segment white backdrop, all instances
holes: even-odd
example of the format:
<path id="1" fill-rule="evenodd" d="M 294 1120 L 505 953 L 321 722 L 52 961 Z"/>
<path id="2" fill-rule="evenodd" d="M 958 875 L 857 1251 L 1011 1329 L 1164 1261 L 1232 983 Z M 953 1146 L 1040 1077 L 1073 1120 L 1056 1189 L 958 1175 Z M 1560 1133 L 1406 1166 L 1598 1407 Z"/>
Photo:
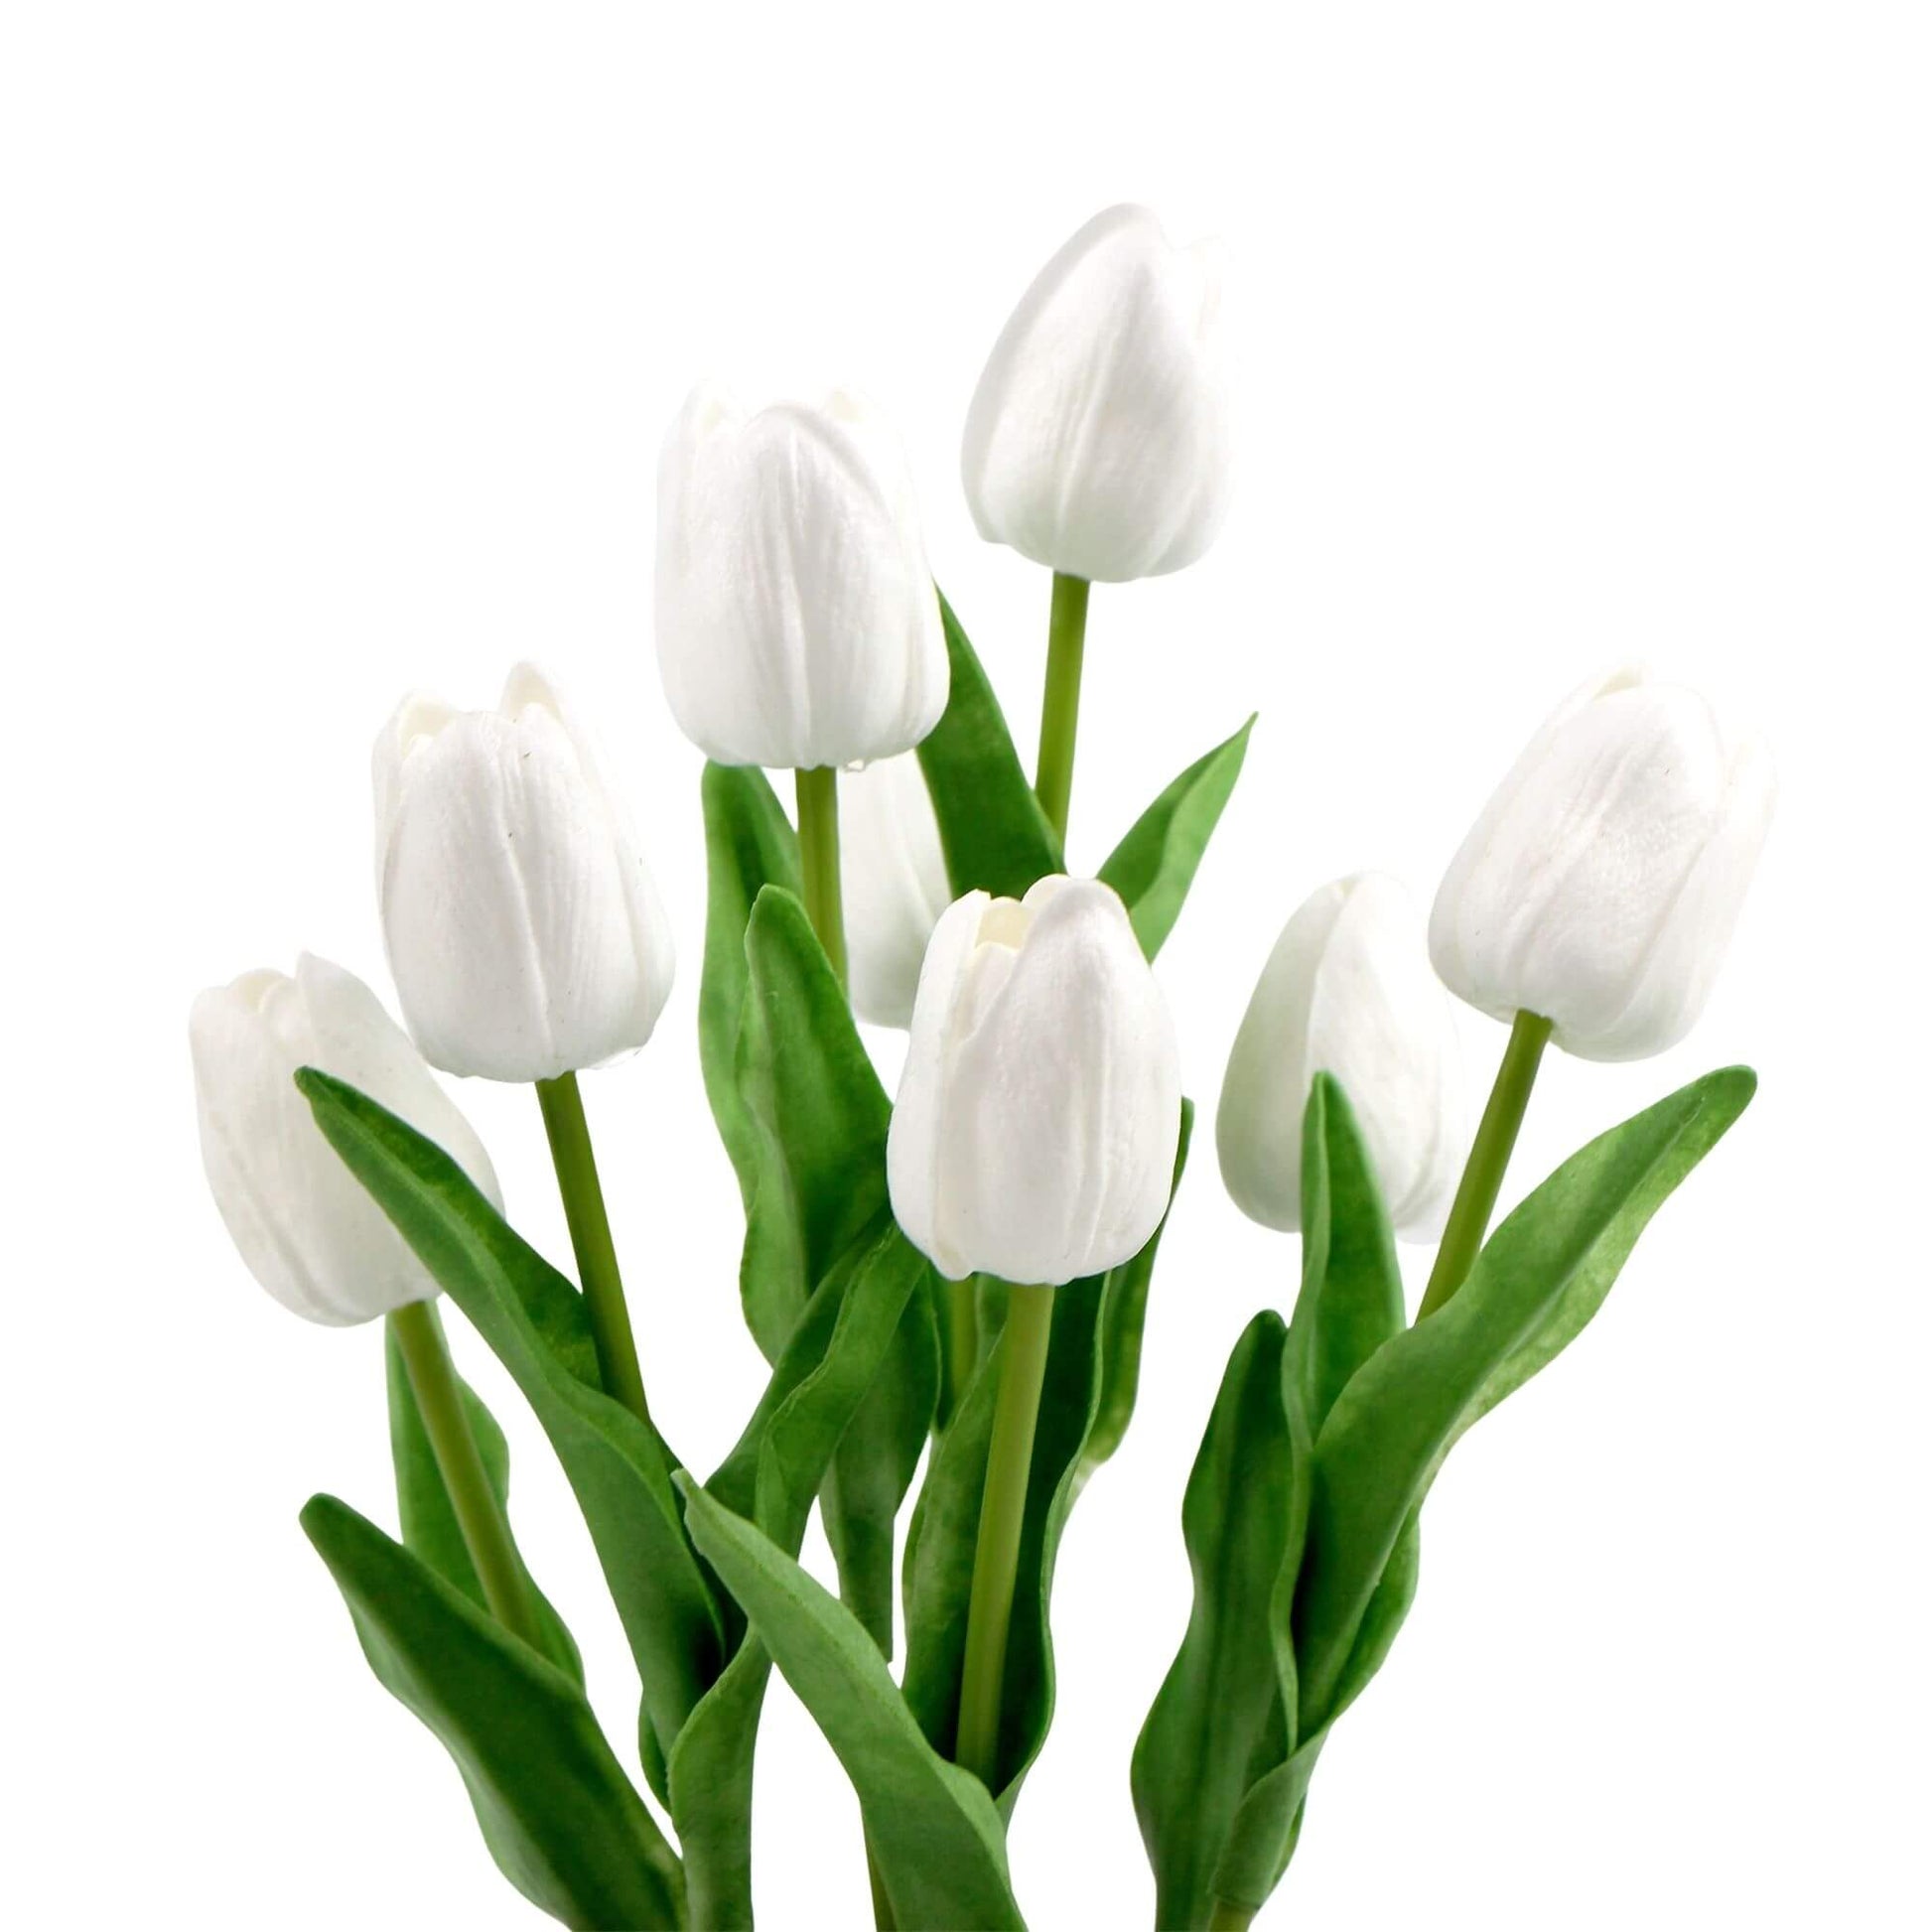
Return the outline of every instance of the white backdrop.
<path id="1" fill-rule="evenodd" d="M 1932 125 L 1925 12 L 1904 3 L 1063 8 L 108 7 L 24 1 L 0 15 L 0 628 L 7 654 L 10 1064 L 4 1543 L 10 1842 L 0 1913 L 18 1925 L 521 1927 L 536 1917 L 494 1874 L 441 1748 L 375 1686 L 294 1512 L 320 1486 L 391 1521 L 377 1330 L 312 1330 L 247 1282 L 201 1184 L 183 1028 L 195 989 L 311 946 L 385 984 L 368 879 L 367 746 L 405 686 L 489 703 L 512 657 L 539 656 L 593 714 L 644 827 L 683 947 L 680 987 L 646 1054 L 586 1082 L 659 1416 L 697 1465 L 725 1451 L 762 1380 L 734 1302 L 737 1196 L 702 1104 L 693 1019 L 702 912 L 697 759 L 662 711 L 647 625 L 656 442 L 691 380 L 712 369 L 856 380 L 901 420 L 922 490 L 932 559 L 1032 746 L 1046 578 L 974 537 L 955 470 L 964 403 L 1008 307 L 1066 231 L 1121 198 L 1229 243 L 1244 446 L 1238 507 L 1198 568 L 1095 596 L 1070 856 L 1089 867 L 1168 776 L 1259 708 L 1250 765 L 1161 968 L 1206 1117 L 1246 992 L 1282 919 L 1324 877 L 1374 864 L 1430 890 L 1470 816 L 1544 710 L 1588 670 L 1631 652 L 1727 692 L 1766 721 L 1785 780 L 1779 821 L 1727 969 L 1702 1029 L 1658 1062 L 1548 1065 L 1510 1194 L 1594 1131 L 1712 1064 L 1754 1061 L 1759 1102 L 1648 1235 L 1596 1327 L 1459 1449 L 1429 1506 L 1421 1598 L 1391 1662 L 1323 1757 L 1301 1854 L 1264 1923 L 1317 1928 L 1922 1925 L 1926 1719 L 1925 664 L 1932 633 Z M 1186 1616 L 1177 1499 L 1227 1348 L 1255 1308 L 1287 1297 L 1296 1248 L 1235 1214 L 1203 1138 L 1161 1263 L 1135 1428 L 1079 1504 L 1058 1571 L 1059 1715 L 1012 1834 L 1017 1889 L 1041 1929 L 1144 1925 L 1153 1900 L 1125 1783 L 1128 1752 Z M 866 1923 L 856 1805 L 806 1717 L 775 1688 L 759 1755 L 758 1892 L 770 1927 Z M 461 1358 L 511 1429 L 523 1546 L 578 1632 L 611 1734 L 632 1733 L 635 1682 L 566 1488 L 495 1365 L 461 1331 Z M 531 1238 L 568 1254 L 529 1093 L 463 1088 Z M 1502 1033 L 1470 1015 L 1471 1077 L 1487 1081 Z"/>

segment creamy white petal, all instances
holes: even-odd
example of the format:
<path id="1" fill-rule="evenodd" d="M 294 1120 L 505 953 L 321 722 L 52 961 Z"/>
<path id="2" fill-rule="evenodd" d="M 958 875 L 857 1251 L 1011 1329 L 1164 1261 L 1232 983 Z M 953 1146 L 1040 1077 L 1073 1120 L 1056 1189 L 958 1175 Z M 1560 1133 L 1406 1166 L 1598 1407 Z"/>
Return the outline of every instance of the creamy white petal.
<path id="1" fill-rule="evenodd" d="M 1552 1020 L 1556 1043 L 1586 1058 L 1628 1059 L 1660 1052 L 1687 1034 L 1708 999 L 1767 832 L 1775 792 L 1769 758 L 1760 740 L 1729 727 L 1699 694 L 1631 667 L 1583 687 L 1541 729 L 1484 809 L 1445 876 L 1431 918 L 1430 946 L 1438 970 L 1452 992 L 1501 1019 L 1526 1010 Z"/>
<path id="2" fill-rule="evenodd" d="M 363 983 L 339 967 L 305 954 L 293 978 L 261 970 L 200 995 L 191 1014 L 190 1033 L 205 1169 L 218 1209 L 246 1265 L 272 1297 L 307 1318 L 334 1325 L 364 1321 L 438 1291 L 424 1267 L 323 1137 L 292 1077 L 302 1065 L 314 1065 L 350 1083 L 444 1148 L 500 1208 L 496 1177 L 479 1139 L 407 1038 Z"/>
<path id="3" fill-rule="evenodd" d="M 861 1018 L 901 1029 L 909 1024 L 926 944 L 952 897 L 938 828 L 917 754 L 909 753 L 872 764 L 840 780 L 839 803 L 846 930 L 853 1004 Z"/>
<path id="4" fill-rule="evenodd" d="M 1059 572 L 1095 581 L 1124 581 L 1173 571 L 1200 558 L 1220 530 L 1229 497 L 1232 436 L 1221 349 L 1221 263 L 1214 244 L 1174 248 L 1150 209 L 1123 205 L 1096 215 L 1061 248 L 1031 286 L 995 345 L 969 408 L 961 460 L 966 494 L 980 533 Z"/>
<path id="5" fill-rule="evenodd" d="M 718 761 L 781 767 L 847 766 L 910 750 L 934 727 L 946 703 L 950 676 L 937 598 L 927 566 L 908 466 L 897 437 L 876 409 L 851 391 L 835 391 L 816 405 L 787 399 L 749 413 L 716 385 L 702 385 L 685 404 L 660 453 L 654 600 L 658 660 L 668 703 L 685 735 Z"/>

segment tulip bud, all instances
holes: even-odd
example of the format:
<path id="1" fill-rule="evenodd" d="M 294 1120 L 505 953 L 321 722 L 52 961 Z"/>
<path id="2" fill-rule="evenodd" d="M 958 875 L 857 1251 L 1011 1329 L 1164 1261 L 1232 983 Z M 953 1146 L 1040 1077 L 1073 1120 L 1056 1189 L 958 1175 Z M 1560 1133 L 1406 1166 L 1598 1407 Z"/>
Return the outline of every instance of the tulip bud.
<path id="1" fill-rule="evenodd" d="M 495 1176 L 480 1140 L 367 985 L 338 965 L 304 954 L 293 978 L 264 969 L 199 995 L 191 1012 L 190 1035 L 204 1164 L 215 1203 L 247 1268 L 276 1301 L 319 1324 L 345 1325 L 370 1320 L 438 1290 L 406 1242 L 326 1141 L 292 1075 L 309 1064 L 352 1084 L 445 1149 L 494 1204 L 501 1206 Z"/>
<path id="2" fill-rule="evenodd" d="M 995 345 L 968 411 L 962 459 L 965 491 L 980 534 L 1065 575 L 1096 581 L 1125 581 L 1174 571 L 1202 557 L 1221 527 L 1229 497 L 1231 415 L 1220 362 L 1220 254 L 1212 244 L 1173 247 L 1152 210 L 1124 205 L 1098 214 L 1070 238 L 1032 284 Z"/>
<path id="3" fill-rule="evenodd" d="M 930 934 L 952 897 L 935 814 L 917 757 L 910 753 L 879 761 L 846 778 L 841 787 L 840 822 L 851 992 L 854 1008 L 865 1020 L 901 1029 L 909 1024 L 920 971 Z"/>
<path id="4" fill-rule="evenodd" d="M 855 394 L 834 390 L 819 406 L 781 400 L 749 415 L 719 389 L 703 384 L 690 397 L 665 441 L 659 461 L 655 608 L 658 660 L 668 703 L 683 733 L 714 760 L 781 768 L 842 767 L 905 752 L 930 733 L 946 706 L 949 668 L 937 597 L 925 557 L 909 471 L 897 436 L 875 408 Z"/>
<path id="5" fill-rule="evenodd" d="M 1116 893 L 1099 882 L 1055 876 L 1039 880 L 1020 901 L 974 891 L 952 904 L 935 927 L 919 979 L 906 1059 L 889 1136 L 888 1173 L 892 1205 L 901 1228 L 950 1280 L 983 1271 L 1014 1283 L 1057 1285 L 1106 1270 L 1138 1253 L 1158 1227 L 1170 1196 L 1181 1098 L 1173 1021 Z"/>
<path id="6" fill-rule="evenodd" d="M 1321 887 L 1290 917 L 1265 965 L 1231 1049 L 1217 1116 L 1217 1146 L 1224 1182 L 1241 1211 L 1266 1226 L 1291 1231 L 1301 1226 L 1302 1131 L 1305 1106 L 1316 1072 L 1332 1073 L 1347 1095 L 1397 1232 L 1422 1241 L 1440 1234 L 1469 1145 L 1462 1070 L 1453 1009 L 1430 968 L 1421 913 L 1403 885 L 1383 874 L 1365 873 Z"/>
<path id="7" fill-rule="evenodd" d="M 497 711 L 462 713 L 430 697 L 406 698 L 378 739 L 373 759 L 378 888 L 386 944 L 406 1023 L 427 1059 L 450 1072 L 513 1082 L 548 1079 L 621 1056 L 647 1041 L 671 987 L 674 954 L 666 915 L 627 819 L 558 693 L 526 663 L 511 670 Z"/>
<path id="8" fill-rule="evenodd" d="M 1457 996 L 1500 1019 L 1525 1011 L 1553 1022 L 1555 1043 L 1588 1060 L 1633 1060 L 1663 1051 L 1687 1035 L 1707 1003 L 1772 817 L 1776 781 L 1764 742 L 1720 718 L 1703 696 L 1631 667 L 1587 684 L 1566 701 L 1533 739 L 1480 815 L 1444 877 L 1430 921 L 1430 949 L 1439 975 Z"/>

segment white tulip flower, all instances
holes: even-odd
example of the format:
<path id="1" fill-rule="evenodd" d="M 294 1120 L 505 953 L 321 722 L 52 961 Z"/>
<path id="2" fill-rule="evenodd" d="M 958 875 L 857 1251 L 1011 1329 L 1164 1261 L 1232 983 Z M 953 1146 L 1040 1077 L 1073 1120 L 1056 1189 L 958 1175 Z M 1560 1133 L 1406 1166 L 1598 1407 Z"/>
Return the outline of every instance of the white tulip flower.
<path id="1" fill-rule="evenodd" d="M 550 1079 L 632 1052 L 648 1039 L 673 983 L 673 948 L 667 917 L 628 820 L 559 694 L 537 669 L 524 663 L 512 669 L 496 711 L 464 713 L 425 695 L 406 698 L 377 740 L 373 759 L 378 890 L 385 940 L 406 1023 L 427 1059 L 450 1072 L 517 1082 Z"/>
<path id="2" fill-rule="evenodd" d="M 1366 872 L 1319 888 L 1290 918 L 1269 956 L 1232 1045 L 1217 1115 L 1217 1146 L 1224 1182 L 1241 1211 L 1266 1226 L 1290 1231 L 1301 1226 L 1303 1113 L 1316 1073 L 1330 1072 L 1348 1097 L 1397 1233 L 1423 1241 L 1440 1234 L 1470 1142 L 1463 1074 L 1453 1007 L 1430 967 L 1421 910 L 1400 881 Z"/>
<path id="3" fill-rule="evenodd" d="M 953 897 L 933 807 L 916 753 L 878 761 L 847 777 L 841 787 L 840 822 L 850 982 L 854 1008 L 865 1020 L 901 1029 L 909 1025 L 926 943 Z"/>
<path id="4" fill-rule="evenodd" d="M 217 1207 L 249 1271 L 276 1301 L 313 1321 L 336 1326 L 367 1321 L 437 1293 L 436 1285 L 401 1235 L 326 1141 L 292 1076 L 308 1064 L 353 1085 L 446 1150 L 496 1207 L 502 1203 L 483 1145 L 367 985 L 338 965 L 304 954 L 293 977 L 262 969 L 201 994 L 191 1010 L 190 1036 L 204 1165 Z"/>
<path id="5" fill-rule="evenodd" d="M 921 973 L 888 1150 L 889 1192 L 900 1228 L 949 1280 L 983 1271 L 1012 1283 L 1055 1286 L 1103 1271 L 1134 1256 L 1155 1233 L 1170 1197 L 1181 1103 L 1177 1047 L 1171 1015 L 1116 893 L 1100 882 L 1053 876 L 1038 881 L 1021 901 L 972 892 L 950 905 L 933 932 Z"/>
<path id="6" fill-rule="evenodd" d="M 667 435 L 659 461 L 655 593 L 656 647 L 666 698 L 684 735 L 718 762 L 784 768 L 844 767 L 908 751 L 931 731 L 947 704 L 949 667 L 936 590 L 928 568 L 908 466 L 897 434 L 874 406 L 852 392 L 834 391 L 815 404 L 784 399 L 750 413 L 715 385 L 699 386 Z"/>
<path id="7" fill-rule="evenodd" d="M 1456 995 L 1499 1019 L 1524 1011 L 1552 1022 L 1554 1043 L 1583 1058 L 1620 1061 L 1660 1053 L 1687 1035 L 1709 1000 L 1774 811 L 1775 778 L 1765 743 L 1718 714 L 1702 695 L 1631 666 L 1589 683 L 1569 697 L 1536 735 L 1478 818 L 1442 881 L 1430 922 L 1430 947 L 1437 971 Z"/>
<path id="8" fill-rule="evenodd" d="M 1150 209 L 1126 205 L 1101 212 L 1077 231 L 1037 276 L 998 339 L 969 408 L 961 460 L 965 491 L 980 534 L 1069 577 L 1115 583 L 1172 572 L 1201 558 L 1221 528 L 1230 494 L 1231 410 L 1221 365 L 1221 255 L 1214 244 L 1174 247 Z"/>

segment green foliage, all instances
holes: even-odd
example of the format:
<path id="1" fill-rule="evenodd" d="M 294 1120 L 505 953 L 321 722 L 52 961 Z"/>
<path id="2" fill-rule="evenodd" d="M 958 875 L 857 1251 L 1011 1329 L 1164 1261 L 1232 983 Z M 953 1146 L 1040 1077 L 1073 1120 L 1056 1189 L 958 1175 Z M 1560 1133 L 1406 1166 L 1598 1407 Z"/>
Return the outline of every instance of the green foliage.
<path id="1" fill-rule="evenodd" d="M 670 1479 L 675 1460 L 656 1431 L 601 1391 L 582 1297 L 508 1226 L 453 1160 L 406 1124 L 341 1081 L 307 1067 L 297 1077 L 324 1134 L 514 1379 L 550 1439 L 589 1527 L 643 1684 L 640 1747 L 653 1788 L 664 1797 L 664 1761 L 685 1720 L 723 1666 L 726 1634 L 720 1609 L 685 1535 L 679 1503 Z"/>
<path id="2" fill-rule="evenodd" d="M 1311 1775 L 1329 1729 L 1383 1663 L 1417 1588 L 1420 1505 L 1457 1436 L 1564 1348 L 1597 1310 L 1648 1219 L 1743 1110 L 1755 1083 L 1744 1068 L 1707 1075 L 1594 1141 L 1533 1191 L 1494 1233 L 1458 1295 L 1436 1314 L 1406 1328 L 1386 1216 L 1359 1132 L 1341 1091 L 1324 1075 L 1311 1090 L 1304 1131 L 1305 1275 L 1291 1325 L 1261 1315 L 1236 1347 L 1189 1484 L 1182 1522 L 1195 1584 L 1190 1623 L 1135 1752 L 1135 1798 L 1157 1882 L 1162 1927 L 1205 1926 L 1218 1899 L 1252 1912 L 1266 1900 L 1292 1857 Z"/>
<path id="3" fill-rule="evenodd" d="M 897 1923 L 903 1927 L 1024 1928 L 1009 1883 L 1001 1819 L 980 1781 L 948 1762 L 926 1741 L 866 1627 L 758 1527 L 686 1482 L 689 1522 L 699 1547 L 748 1613 L 754 1629 L 838 1755 L 859 1797 L 870 1847 Z"/>
<path id="4" fill-rule="evenodd" d="M 386 1371 L 392 1456 L 403 1545 L 481 1608 L 487 1608 L 484 1594 L 421 1417 L 394 1329 L 385 1327 Z M 467 1383 L 459 1383 L 466 1416 L 481 1454 L 487 1479 L 507 1522 L 509 1459 L 507 1444 L 493 1416 Z M 583 1684 L 582 1663 L 575 1642 L 556 1609 L 531 1583 L 530 1589 L 544 1640 L 545 1655 L 577 1683 Z M 429 1309 L 430 1320 L 441 1320 L 434 1308 Z"/>
<path id="5" fill-rule="evenodd" d="M 440 1738 L 462 1772 L 490 1854 L 508 1880 L 536 1905 L 572 1928 L 672 1928 L 683 1924 L 679 1863 L 619 1765 L 575 1682 L 491 1620 L 464 1591 L 336 1498 L 318 1494 L 302 1511 L 302 1525 L 341 1588 L 371 1668 L 381 1683 Z"/>

